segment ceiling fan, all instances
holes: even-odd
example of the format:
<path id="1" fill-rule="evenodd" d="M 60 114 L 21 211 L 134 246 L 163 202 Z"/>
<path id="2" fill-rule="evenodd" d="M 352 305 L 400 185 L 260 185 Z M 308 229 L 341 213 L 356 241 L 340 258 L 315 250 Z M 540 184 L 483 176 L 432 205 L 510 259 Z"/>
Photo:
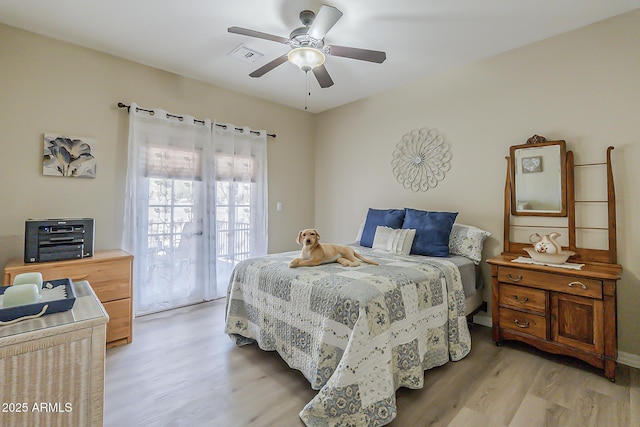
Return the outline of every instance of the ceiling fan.
<path id="1" fill-rule="evenodd" d="M 264 39 L 289 45 L 292 49 L 287 53 L 273 60 L 249 74 L 252 77 L 260 77 L 282 64 L 288 61 L 296 65 L 305 72 L 312 71 L 321 87 L 326 88 L 332 86 L 334 83 L 324 65 L 325 55 L 336 56 L 377 63 L 383 63 L 386 58 L 386 52 L 364 49 L 324 44 L 324 38 L 327 33 L 336 23 L 342 17 L 343 13 L 335 7 L 323 5 L 316 16 L 314 12 L 304 9 L 299 16 L 303 26 L 294 29 L 290 34 L 289 38 L 282 37 L 240 27 L 229 27 L 227 32 Z"/>

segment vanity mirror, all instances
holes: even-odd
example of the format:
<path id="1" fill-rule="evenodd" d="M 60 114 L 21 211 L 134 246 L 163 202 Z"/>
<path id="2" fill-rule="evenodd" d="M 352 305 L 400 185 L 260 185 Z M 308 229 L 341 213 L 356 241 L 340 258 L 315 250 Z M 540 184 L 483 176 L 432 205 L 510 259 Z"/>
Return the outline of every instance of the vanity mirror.
<path id="1" fill-rule="evenodd" d="M 548 141 L 529 143 L 510 147 L 511 163 L 511 180 L 513 184 L 511 205 L 512 215 L 559 216 L 566 216 L 566 151 L 565 141 Z"/>

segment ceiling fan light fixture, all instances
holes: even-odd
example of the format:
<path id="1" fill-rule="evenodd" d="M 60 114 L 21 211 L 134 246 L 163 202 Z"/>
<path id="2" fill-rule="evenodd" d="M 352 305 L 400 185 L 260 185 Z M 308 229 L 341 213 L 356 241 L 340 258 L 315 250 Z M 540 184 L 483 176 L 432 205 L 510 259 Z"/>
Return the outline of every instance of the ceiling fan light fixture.
<path id="1" fill-rule="evenodd" d="M 325 56 L 323 52 L 318 49 L 310 47 L 299 47 L 291 50 L 288 55 L 288 61 L 297 66 L 303 71 L 307 72 L 321 65 L 325 62 Z"/>

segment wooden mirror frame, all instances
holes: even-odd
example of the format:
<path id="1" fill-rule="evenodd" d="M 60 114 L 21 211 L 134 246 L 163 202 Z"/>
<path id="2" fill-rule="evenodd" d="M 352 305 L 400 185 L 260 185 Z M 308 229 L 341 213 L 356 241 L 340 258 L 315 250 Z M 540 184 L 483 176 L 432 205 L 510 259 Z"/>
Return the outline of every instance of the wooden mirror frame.
<path id="1" fill-rule="evenodd" d="M 510 155 L 511 159 L 510 163 L 511 193 L 511 214 L 515 216 L 538 216 L 563 217 L 567 217 L 567 179 L 566 156 L 566 144 L 564 140 L 550 141 L 545 141 L 541 142 L 528 142 L 525 144 L 513 146 L 510 147 Z M 547 146 L 559 146 L 560 152 L 559 166 L 560 170 L 560 175 L 561 209 L 558 211 L 532 210 L 523 211 L 518 209 L 517 202 L 517 191 L 516 172 L 517 168 L 516 159 L 517 150 L 546 147 Z"/>
<path id="2" fill-rule="evenodd" d="M 616 215 L 616 202 L 611 153 L 615 148 L 609 145 L 606 152 L 606 162 L 575 164 L 572 150 L 566 152 L 567 226 L 543 226 L 543 228 L 568 228 L 569 245 L 561 248 L 572 251 L 576 254 L 570 257 L 569 262 L 608 264 L 620 269 L 617 263 L 617 238 Z M 581 167 L 600 166 L 606 166 L 607 200 L 575 200 L 575 169 Z M 511 240 L 511 205 L 513 198 L 512 190 L 514 186 L 512 179 L 512 156 L 506 156 L 507 168 L 504 191 L 504 214 L 503 255 L 525 256 L 524 247 L 531 246 L 531 243 L 516 242 Z M 607 228 L 595 227 L 576 226 L 576 205 L 585 203 L 596 203 L 607 204 Z M 578 247 L 577 242 L 576 229 L 599 229 L 606 230 L 608 234 L 608 244 L 606 249 L 595 249 Z"/>

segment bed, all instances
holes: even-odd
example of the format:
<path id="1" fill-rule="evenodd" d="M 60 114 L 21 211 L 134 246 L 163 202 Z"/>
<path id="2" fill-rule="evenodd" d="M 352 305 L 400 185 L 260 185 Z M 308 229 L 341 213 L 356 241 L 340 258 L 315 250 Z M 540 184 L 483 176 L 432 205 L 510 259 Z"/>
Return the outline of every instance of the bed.
<path id="1" fill-rule="evenodd" d="M 317 394 L 298 414 L 307 426 L 383 426 L 396 417 L 395 391 L 401 387 L 416 389 L 423 387 L 425 370 L 464 358 L 472 347 L 466 316 L 477 309 L 482 300 L 479 289 L 482 283 L 478 268 L 483 241 L 489 234 L 485 232 L 478 240 L 475 227 L 453 230 L 450 223 L 444 237 L 454 250 L 446 249 L 447 256 L 409 255 L 409 248 L 396 238 L 405 219 L 403 213 L 401 222 L 392 224 L 391 232 L 378 227 L 359 236 L 361 240 L 351 246 L 358 252 L 380 264 L 345 267 L 335 263 L 312 267 L 289 268 L 289 262 L 299 255 L 299 251 L 275 254 L 243 261 L 233 271 L 228 288 L 225 331 L 238 346 L 256 343 L 263 350 L 276 351 L 290 367 L 301 371 Z M 378 237 L 390 232 L 395 243 L 400 242 L 395 251 L 377 243 Z M 416 245 L 408 242 L 413 253 Z"/>

